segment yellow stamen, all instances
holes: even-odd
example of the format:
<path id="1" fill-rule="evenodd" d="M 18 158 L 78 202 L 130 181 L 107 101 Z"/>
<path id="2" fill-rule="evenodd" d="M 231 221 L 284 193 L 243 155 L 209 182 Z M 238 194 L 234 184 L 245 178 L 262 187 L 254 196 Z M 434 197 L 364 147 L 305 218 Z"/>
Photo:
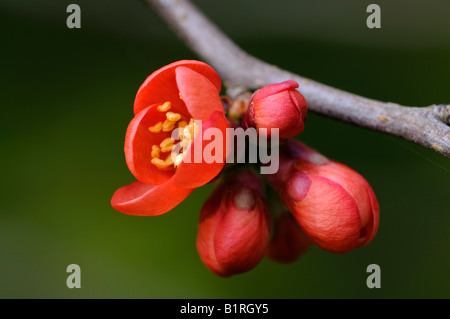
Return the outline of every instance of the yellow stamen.
<path id="1" fill-rule="evenodd" d="M 181 115 L 178 113 L 171 112 L 167 112 L 166 115 L 166 116 L 168 120 L 176 122 L 177 121 L 181 119 Z"/>
<path id="2" fill-rule="evenodd" d="M 174 144 L 174 140 L 171 138 L 169 137 L 165 139 L 160 143 L 161 151 L 164 152 L 168 152 L 172 150 L 175 146 Z"/>
<path id="3" fill-rule="evenodd" d="M 168 152 L 172 151 L 172 149 L 176 146 L 174 145 L 169 145 L 169 146 L 161 148 L 161 151 L 164 152 Z"/>
<path id="4" fill-rule="evenodd" d="M 159 133 L 161 131 L 163 123 L 161 121 L 157 123 L 154 126 L 150 127 L 149 126 L 149 131 L 153 133 Z"/>
<path id="5" fill-rule="evenodd" d="M 181 140 L 180 145 L 185 151 L 192 142 L 196 134 L 200 131 L 200 128 L 191 117 L 189 123 L 181 119 L 181 115 L 173 112 L 167 112 L 166 115 L 167 119 L 163 122 L 156 123 L 152 128 L 158 129 L 164 132 L 172 131 L 176 125 L 179 130 L 179 139 Z M 175 168 L 179 166 L 183 160 L 184 154 L 180 153 L 173 159 L 171 153 L 164 160 L 160 158 L 161 153 L 165 153 L 170 152 L 175 148 L 175 140 L 170 137 L 168 137 L 160 142 L 160 145 L 153 145 L 151 155 L 152 158 L 151 163 L 161 170 L 166 170 Z M 158 107 L 159 111 L 170 108 L 170 102 L 166 102 Z M 157 127 L 161 125 L 161 128 Z"/>
<path id="6" fill-rule="evenodd" d="M 174 163 L 172 159 L 172 158 L 171 154 L 169 154 L 166 159 L 165 162 L 166 165 L 172 166 Z"/>
<path id="7" fill-rule="evenodd" d="M 170 137 L 168 137 L 164 139 L 160 144 L 160 146 L 161 148 L 173 145 L 174 144 L 174 140 Z"/>
<path id="8" fill-rule="evenodd" d="M 175 122 L 168 119 L 166 119 L 162 125 L 162 130 L 163 132 L 167 132 L 172 131 L 175 127 Z"/>
<path id="9" fill-rule="evenodd" d="M 181 93 L 182 92 L 179 92 L 179 96 L 180 100 L 183 100 Z"/>
<path id="10" fill-rule="evenodd" d="M 166 169 L 172 168 L 172 164 L 169 164 L 165 161 L 159 158 L 153 158 L 150 162 L 158 168 L 164 170 L 168 170 Z"/>
<path id="11" fill-rule="evenodd" d="M 158 111 L 163 112 L 167 112 L 171 107 L 171 102 L 168 101 L 164 103 L 163 104 L 158 106 L 157 109 Z"/>
<path id="12" fill-rule="evenodd" d="M 152 146 L 151 157 L 154 158 L 158 158 L 161 150 L 160 151 L 160 147 L 158 145 L 154 145 Z"/>

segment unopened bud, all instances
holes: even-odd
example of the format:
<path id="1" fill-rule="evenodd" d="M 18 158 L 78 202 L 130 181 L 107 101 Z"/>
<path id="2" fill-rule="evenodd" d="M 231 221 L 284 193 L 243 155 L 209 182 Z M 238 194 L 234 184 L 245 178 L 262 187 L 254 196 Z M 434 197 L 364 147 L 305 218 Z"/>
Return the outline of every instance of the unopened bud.
<path id="1" fill-rule="evenodd" d="M 379 206 L 373 190 L 365 179 L 352 169 L 342 164 L 327 159 L 317 152 L 297 141 L 290 140 L 280 156 L 280 170 L 275 174 L 268 176 L 272 185 L 277 191 L 295 218 L 302 229 L 312 242 L 325 250 L 338 253 L 343 253 L 368 244 L 376 234 L 379 222 Z"/>
<path id="2" fill-rule="evenodd" d="M 263 128 L 267 128 L 269 138 L 271 128 L 279 128 L 279 136 L 281 141 L 287 140 L 299 134 L 303 131 L 306 118 L 307 108 L 307 104 L 305 99 L 301 93 L 296 90 L 298 86 L 297 82 L 291 80 L 276 84 L 268 85 L 256 91 L 243 118 L 242 125 L 245 129 L 251 127 L 258 129 Z"/>
<path id="3" fill-rule="evenodd" d="M 259 176 L 249 170 L 245 170 L 226 177 L 215 189 L 203 206 L 201 211 L 197 241 L 197 248 L 203 262 L 210 270 L 218 275 L 226 277 L 245 272 L 255 267 L 263 257 L 269 240 L 271 225 L 271 219 L 267 205 L 263 197 L 263 185 Z"/>

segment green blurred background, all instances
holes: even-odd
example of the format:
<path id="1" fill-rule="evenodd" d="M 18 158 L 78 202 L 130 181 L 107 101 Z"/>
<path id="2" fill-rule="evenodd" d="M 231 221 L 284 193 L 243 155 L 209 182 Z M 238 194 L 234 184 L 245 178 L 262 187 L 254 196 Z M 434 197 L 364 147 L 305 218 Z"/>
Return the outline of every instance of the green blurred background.
<path id="1" fill-rule="evenodd" d="M 152 71 L 176 60 L 197 58 L 150 9 L 137 0 L 76 1 L 81 7 L 82 29 L 68 29 L 66 7 L 73 1 L 49 0 L 44 1 L 2 0 L 0 4 L 1 117 L 0 268 L 0 298 L 450 298 L 450 161 L 428 150 L 396 138 L 363 129 L 310 113 L 302 139 L 327 156 L 349 165 L 366 177 L 375 190 L 381 206 L 381 221 L 378 235 L 367 247 L 342 255 L 329 253 L 314 247 L 295 263 L 286 266 L 264 259 L 253 271 L 227 279 L 215 276 L 205 268 L 198 256 L 195 245 L 198 215 L 203 201 L 212 189 L 212 184 L 198 189 L 172 212 L 156 217 L 138 217 L 121 214 L 110 207 L 110 198 L 116 189 L 135 180 L 125 165 L 123 150 L 125 130 L 133 115 L 132 104 L 138 87 Z M 244 49 L 269 62 L 324 83 L 371 98 L 418 106 L 450 102 L 450 3 L 446 1 L 377 1 L 382 10 L 382 29 L 370 30 L 365 26 L 367 1 L 219 1 L 202 0 L 194 2 Z M 373 262 L 381 266 L 381 289 L 368 289 L 366 267 Z M 68 289 L 66 267 L 73 262 L 81 267 L 81 289 Z"/>

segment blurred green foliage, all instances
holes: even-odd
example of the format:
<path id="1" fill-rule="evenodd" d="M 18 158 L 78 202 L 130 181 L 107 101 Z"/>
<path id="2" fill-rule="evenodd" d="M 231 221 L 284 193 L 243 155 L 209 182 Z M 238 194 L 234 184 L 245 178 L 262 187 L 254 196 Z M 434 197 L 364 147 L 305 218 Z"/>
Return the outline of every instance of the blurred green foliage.
<path id="1" fill-rule="evenodd" d="M 82 29 L 69 31 L 65 25 L 67 1 L 18 2 L 6 1 L 0 5 L 1 63 L 1 130 L 0 283 L 0 298 L 450 298 L 450 160 L 410 143 L 310 113 L 301 139 L 327 156 L 350 166 L 362 174 L 373 186 L 381 205 L 381 221 L 378 235 L 367 247 L 342 255 L 329 253 L 314 247 L 294 264 L 282 265 L 264 259 L 253 271 L 227 279 L 219 278 L 208 271 L 200 261 L 195 246 L 198 215 L 202 204 L 213 186 L 208 185 L 198 189 L 172 212 L 156 217 L 138 217 L 121 214 L 110 207 L 110 198 L 116 189 L 135 180 L 125 165 L 123 150 L 125 130 L 133 115 L 132 104 L 138 87 L 153 70 L 177 60 L 198 58 L 178 40 L 152 12 L 136 1 L 116 1 L 78 2 L 82 8 Z M 450 28 L 433 33 L 437 8 L 430 3 L 431 12 L 423 11 L 416 24 L 421 31 L 418 43 L 408 42 L 410 30 L 401 27 L 402 15 L 391 15 L 388 7 L 383 8 L 382 36 L 365 28 L 365 8 L 359 0 L 336 11 L 336 19 L 347 22 L 333 33 L 326 25 L 336 23 L 328 7 L 310 12 L 303 10 L 300 15 L 308 17 L 301 32 L 287 32 L 296 24 L 285 17 L 270 15 L 273 5 L 258 4 L 256 15 L 250 5 L 215 9 L 211 2 L 197 1 L 246 50 L 269 62 L 330 85 L 372 98 L 417 106 L 450 101 L 449 81 L 450 67 Z M 73 263 L 81 265 L 82 289 L 66 288 L 66 266 Z M 366 266 L 373 263 L 380 264 L 382 289 L 366 288 Z M 235 24 L 244 25 L 255 21 L 277 31 L 260 32 L 250 24 L 240 36 Z M 301 11 L 306 2 L 299 2 L 295 9 Z M 289 20 L 289 30 L 279 27 Z M 264 25 L 258 18 L 271 17 Z M 409 15 L 405 13 L 405 23 L 410 23 Z M 282 1 L 285 8 L 292 2 Z M 115 25 L 113 17 L 121 17 Z"/>

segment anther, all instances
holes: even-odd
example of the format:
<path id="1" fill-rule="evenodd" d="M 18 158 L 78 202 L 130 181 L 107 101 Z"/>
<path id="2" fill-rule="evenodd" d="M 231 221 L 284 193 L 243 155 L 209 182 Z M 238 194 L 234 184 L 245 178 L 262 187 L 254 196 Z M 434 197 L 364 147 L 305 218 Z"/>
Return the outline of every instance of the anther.
<path id="1" fill-rule="evenodd" d="M 168 152 L 172 151 L 172 149 L 176 146 L 174 145 L 171 145 L 161 148 L 161 151 L 164 152 Z"/>
<path id="2" fill-rule="evenodd" d="M 161 169 L 168 169 L 173 164 L 165 164 L 167 163 L 163 160 L 159 158 L 153 158 L 150 162 L 158 168 Z"/>
<path id="3" fill-rule="evenodd" d="M 158 158 L 161 150 L 160 151 L 160 147 L 158 145 L 154 145 L 152 146 L 151 157 L 154 158 Z"/>
<path id="4" fill-rule="evenodd" d="M 169 152 L 175 147 L 174 142 L 175 141 L 171 138 L 169 137 L 165 139 L 160 143 L 161 152 Z"/>
<path id="5" fill-rule="evenodd" d="M 160 147 L 163 148 L 174 144 L 174 140 L 170 137 L 165 138 L 160 144 Z"/>
<path id="6" fill-rule="evenodd" d="M 171 107 L 171 102 L 168 101 L 164 103 L 163 104 L 158 106 L 157 109 L 158 111 L 163 112 L 167 112 Z"/>
<path id="7" fill-rule="evenodd" d="M 173 130 L 175 126 L 175 122 L 168 119 L 166 119 L 162 125 L 162 131 L 164 132 L 168 132 Z"/>
<path id="8" fill-rule="evenodd" d="M 163 126 L 163 124 L 161 121 L 157 123 L 154 126 L 150 127 L 149 126 L 149 131 L 153 133 L 159 133 L 161 130 Z"/>
<path id="9" fill-rule="evenodd" d="M 172 166 L 174 163 L 172 157 L 172 156 L 173 155 L 169 154 L 166 159 L 164 163 L 169 166 Z"/>
<path id="10" fill-rule="evenodd" d="M 166 115 L 166 116 L 168 120 L 176 122 L 177 121 L 181 119 L 181 115 L 178 113 L 171 112 L 167 112 Z"/>

